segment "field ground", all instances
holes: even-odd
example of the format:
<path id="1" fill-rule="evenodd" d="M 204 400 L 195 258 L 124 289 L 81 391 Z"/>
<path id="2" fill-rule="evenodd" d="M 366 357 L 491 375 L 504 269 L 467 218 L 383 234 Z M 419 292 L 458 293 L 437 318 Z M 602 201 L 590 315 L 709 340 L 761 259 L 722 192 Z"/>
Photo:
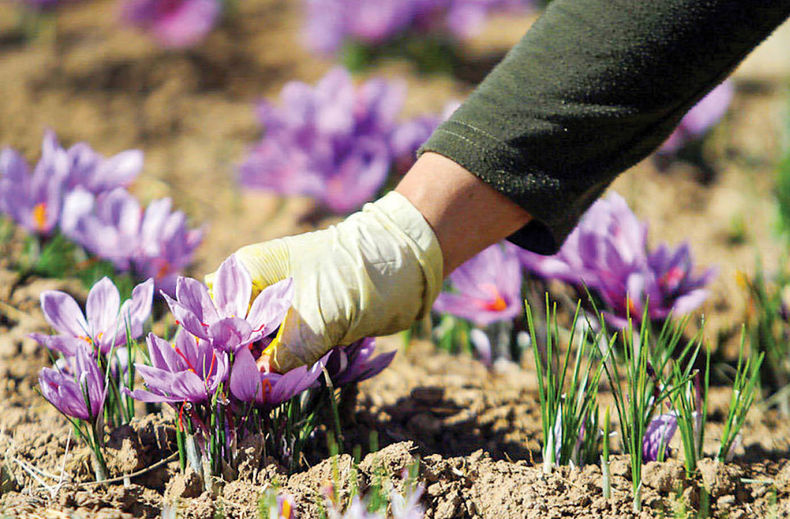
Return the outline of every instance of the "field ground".
<path id="1" fill-rule="evenodd" d="M 192 273 L 202 275 L 242 244 L 313 228 L 311 201 L 240 193 L 234 181 L 234 167 L 259 135 L 251 104 L 261 96 L 274 96 L 287 79 L 316 80 L 332 65 L 310 56 L 299 44 L 297 2 L 286 0 L 249 0 L 239 3 L 240 15 L 196 49 L 183 53 L 163 51 L 134 33 L 115 28 L 113 2 L 90 0 L 64 9 L 55 36 L 26 44 L 0 9 L 0 144 L 15 147 L 35 159 L 44 129 L 53 127 L 65 144 L 84 140 L 107 155 L 133 146 L 146 151 L 146 167 L 133 189 L 144 201 L 167 195 L 196 222 L 210 226 Z M 451 358 L 418 341 L 378 377 L 363 384 L 346 427 L 346 444 L 367 445 L 370 430 L 376 430 L 383 448 L 361 463 L 361 479 L 368 482 L 379 465 L 396 477 L 419 455 L 428 518 L 481 517 L 626 517 L 631 513 L 629 466 L 621 457 L 614 463 L 614 499 L 608 502 L 601 497 L 599 468 L 592 466 L 543 476 L 540 467 L 540 417 L 534 372 L 528 359 L 490 371 L 467 356 Z M 737 91 L 733 107 L 703 150 L 709 169 L 678 162 L 662 172 L 648 159 L 613 185 L 651 226 L 651 243 L 690 241 L 698 263 L 721 269 L 704 309 L 708 341 L 730 349 L 746 312 L 744 291 L 736 282 L 736 272 L 753 272 L 757 254 L 771 267 L 781 255 L 772 200 L 774 168 L 779 155 L 788 102 L 790 27 L 785 27 L 779 36 L 735 74 Z M 60 517 L 75 509 L 84 517 L 159 516 L 163 502 L 175 499 L 186 517 L 210 517 L 219 509 L 229 517 L 254 517 L 258 493 L 275 479 L 296 498 L 300 517 L 314 517 L 318 488 L 330 477 L 333 461 L 326 460 L 287 478 L 275 466 L 245 472 L 214 500 L 178 473 L 175 461 L 133 479 L 130 486 L 102 488 L 88 484 L 87 451 L 75 443 L 64 420 L 34 391 L 37 373 L 48 358 L 25 334 L 47 328 L 37 304 L 40 291 L 59 287 L 84 298 L 86 292 L 71 280 L 19 279 L 14 272 L 0 267 L 0 450 L 15 481 L 1 491 L 0 508 L 8 515 Z M 701 469 L 713 516 L 733 518 L 790 516 L 790 418 L 754 407 L 734 462 L 723 467 L 706 460 Z M 118 474 L 142 469 L 173 453 L 173 428 L 162 418 L 147 418 L 111 436 L 111 465 Z M 682 504 L 700 507 L 700 490 L 684 479 L 680 463 L 671 461 L 646 467 L 643 517 L 669 515 Z M 440 76 L 419 76 L 405 63 L 388 63 L 373 72 L 407 77 L 410 95 L 404 113 L 438 112 L 447 100 L 466 96 L 473 84 Z M 487 64 L 515 41 L 530 20 L 498 20 L 468 47 L 469 77 L 480 77 Z M 728 389 L 712 389 L 707 452 L 711 454 L 726 411 Z M 351 460 L 346 454 L 335 462 L 346 481 Z M 380 340 L 383 350 L 400 347 L 399 338 Z M 249 445 L 246 452 L 254 458 L 259 446 Z M 68 474 L 64 482 L 53 477 L 63 470 Z"/>

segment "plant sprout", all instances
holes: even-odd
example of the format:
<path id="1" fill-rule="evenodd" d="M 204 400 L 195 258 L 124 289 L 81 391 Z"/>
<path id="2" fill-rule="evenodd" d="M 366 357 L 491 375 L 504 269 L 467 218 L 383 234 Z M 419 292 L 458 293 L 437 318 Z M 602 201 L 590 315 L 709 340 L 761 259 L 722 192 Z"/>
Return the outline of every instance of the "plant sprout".
<path id="1" fill-rule="evenodd" d="M 710 371 L 710 350 L 706 347 L 706 359 L 704 377 L 702 381 L 700 372 L 692 372 L 694 358 L 690 359 L 685 369 L 681 370 L 678 364 L 674 364 L 670 383 L 678 388 L 670 397 L 676 421 L 681 437 L 684 453 L 684 463 L 687 477 L 691 478 L 697 471 L 697 461 L 703 456 L 704 430 L 707 419 L 709 377 Z"/>
<path id="2" fill-rule="evenodd" d="M 750 408 L 753 403 L 759 389 L 760 370 L 765 356 L 764 352 L 745 358 L 744 353 L 745 331 L 742 331 L 738 360 L 727 417 L 724 423 L 719 449 L 716 458 L 721 463 L 729 461 L 732 455 L 732 448 L 740 432 Z"/>
<path id="3" fill-rule="evenodd" d="M 577 306 L 571 326 L 566 353 L 562 357 L 558 350 L 560 337 L 557 316 L 556 304 L 550 306 L 546 295 L 546 337 L 545 354 L 541 352 L 530 307 L 526 306 L 527 319 L 535 360 L 541 408 L 541 419 L 544 440 L 543 455 L 543 472 L 550 473 L 553 467 L 571 463 L 578 466 L 585 462 L 594 462 L 598 457 L 597 448 L 598 436 L 597 418 L 598 408 L 596 403 L 600 378 L 603 372 L 604 362 L 598 361 L 596 345 L 601 336 L 588 337 L 589 330 L 579 322 L 580 302 Z M 583 329 L 581 337 L 576 345 L 577 326 Z M 575 359 L 571 362 L 571 354 L 575 348 Z M 587 452 L 587 457 L 582 459 L 581 452 Z M 592 448 L 587 444 L 594 443 Z"/>
<path id="4" fill-rule="evenodd" d="M 671 362 L 692 364 L 699 350 L 699 342 L 692 340 L 675 356 L 675 351 L 687 321 L 683 320 L 679 326 L 670 326 L 667 321 L 659 334 L 652 356 L 650 351 L 651 335 L 648 317 L 643 315 L 641 326 L 637 332 L 630 323 L 621 336 L 624 357 L 622 362 L 624 370 L 623 375 L 616 361 L 604 362 L 606 373 L 611 387 L 620 424 L 623 450 L 630 456 L 633 494 L 633 510 L 638 513 L 641 509 L 641 493 L 642 487 L 641 474 L 644 458 L 643 451 L 648 427 L 660 406 L 686 383 L 690 379 L 681 377 L 668 382 L 665 375 Z M 614 341 L 609 341 L 610 353 Z"/>

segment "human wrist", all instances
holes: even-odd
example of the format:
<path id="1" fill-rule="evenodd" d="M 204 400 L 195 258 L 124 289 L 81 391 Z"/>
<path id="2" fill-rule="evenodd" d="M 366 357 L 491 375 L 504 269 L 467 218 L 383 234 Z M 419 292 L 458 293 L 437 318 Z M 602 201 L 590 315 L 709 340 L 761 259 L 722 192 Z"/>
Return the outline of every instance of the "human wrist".
<path id="1" fill-rule="evenodd" d="M 447 276 L 458 266 L 488 246 L 502 240 L 528 223 L 531 218 L 529 213 L 455 162 L 439 154 L 428 152 L 422 155 L 396 188 L 396 192 L 406 197 L 423 216 L 435 233 L 439 242 L 443 258 L 443 275 Z"/>

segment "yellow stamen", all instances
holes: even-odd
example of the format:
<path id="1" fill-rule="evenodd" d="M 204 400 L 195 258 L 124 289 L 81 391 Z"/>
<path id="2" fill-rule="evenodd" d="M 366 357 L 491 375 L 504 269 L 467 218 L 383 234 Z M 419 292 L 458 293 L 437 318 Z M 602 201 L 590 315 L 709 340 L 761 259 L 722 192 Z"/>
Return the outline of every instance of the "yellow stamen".
<path id="1" fill-rule="evenodd" d="M 33 220 L 37 230 L 42 231 L 45 229 L 47 221 L 47 208 L 45 202 L 42 202 L 35 205 L 33 209 L 32 214 Z"/>

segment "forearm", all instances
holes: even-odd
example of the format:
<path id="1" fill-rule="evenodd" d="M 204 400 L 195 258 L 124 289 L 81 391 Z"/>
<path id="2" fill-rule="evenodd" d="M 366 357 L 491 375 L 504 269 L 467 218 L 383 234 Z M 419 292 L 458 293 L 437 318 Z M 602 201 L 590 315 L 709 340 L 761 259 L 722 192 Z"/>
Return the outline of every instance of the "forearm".
<path id="1" fill-rule="evenodd" d="M 688 109 L 732 70 L 740 60 L 790 14 L 790 0 L 752 2 L 715 0 L 554 0 L 528 33 L 453 116 L 438 129 L 422 149 L 447 156 L 528 211 L 534 218 L 513 240 L 538 252 L 551 253 L 557 248 L 583 212 L 621 171 L 638 162 L 663 142 Z"/>
<path id="2" fill-rule="evenodd" d="M 438 154 L 424 153 L 397 186 L 396 191 L 405 196 L 422 214 L 436 234 L 442 251 L 444 277 L 448 276 L 458 266 L 488 246 L 502 240 L 524 226 L 530 220 L 530 216 L 525 210 L 453 161 Z"/>

